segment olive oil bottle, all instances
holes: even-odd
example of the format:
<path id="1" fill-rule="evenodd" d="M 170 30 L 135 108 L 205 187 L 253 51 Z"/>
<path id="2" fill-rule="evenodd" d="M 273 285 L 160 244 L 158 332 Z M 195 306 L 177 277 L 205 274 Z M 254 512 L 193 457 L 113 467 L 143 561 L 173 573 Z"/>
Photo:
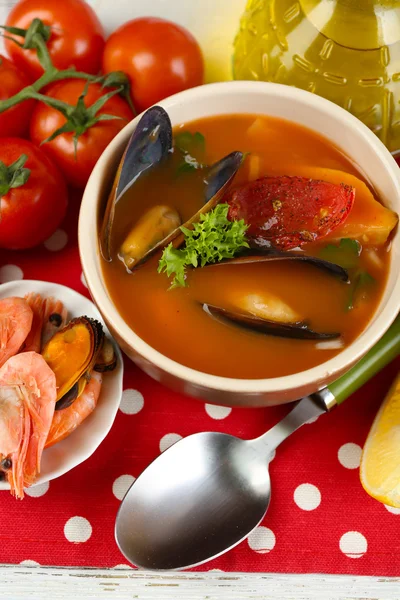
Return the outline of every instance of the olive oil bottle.
<path id="1" fill-rule="evenodd" d="M 305 89 L 329 99 L 350 111 L 372 129 L 392 152 L 400 151 L 400 0 L 248 0 L 234 44 L 233 75 L 235 79 L 251 79 L 278 82 Z"/>

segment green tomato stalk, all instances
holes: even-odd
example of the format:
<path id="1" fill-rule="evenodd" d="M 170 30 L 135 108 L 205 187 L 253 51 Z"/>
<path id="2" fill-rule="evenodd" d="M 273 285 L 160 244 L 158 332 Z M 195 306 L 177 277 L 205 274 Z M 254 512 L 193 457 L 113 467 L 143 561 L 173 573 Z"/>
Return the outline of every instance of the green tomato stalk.
<path id="1" fill-rule="evenodd" d="M 39 19 L 35 18 L 27 30 L 14 27 L 0 26 L 6 33 L 2 35 L 24 49 L 32 49 L 36 51 L 38 59 L 44 70 L 43 75 L 30 85 L 26 87 L 10 98 L 0 101 L 0 113 L 4 112 L 10 108 L 28 99 L 38 100 L 60 111 L 67 118 L 67 123 L 50 137 L 48 141 L 67 131 L 75 133 L 75 149 L 77 138 L 98 121 L 118 118 L 112 115 L 95 115 L 114 94 L 120 94 L 128 103 L 134 114 L 135 112 L 130 95 L 129 81 L 125 73 L 118 71 L 102 76 L 91 75 L 84 72 L 77 71 L 73 68 L 62 70 L 57 69 L 53 64 L 47 47 L 47 43 L 51 35 L 51 28 L 47 26 Z M 88 108 L 85 107 L 83 100 L 87 93 L 87 86 L 78 101 L 77 105 L 73 106 L 40 93 L 41 90 L 50 84 L 64 79 L 82 79 L 87 81 L 87 85 L 91 83 L 98 83 L 105 87 L 114 87 L 113 91 L 107 93 L 92 106 Z M 18 36 L 24 39 L 23 45 L 13 36 Z"/>
<path id="2" fill-rule="evenodd" d="M 15 162 L 8 166 L 4 162 L 0 161 L 0 199 L 7 194 L 11 190 L 23 186 L 28 181 L 31 171 L 24 167 L 25 164 L 28 159 L 28 155 L 22 154 Z"/>

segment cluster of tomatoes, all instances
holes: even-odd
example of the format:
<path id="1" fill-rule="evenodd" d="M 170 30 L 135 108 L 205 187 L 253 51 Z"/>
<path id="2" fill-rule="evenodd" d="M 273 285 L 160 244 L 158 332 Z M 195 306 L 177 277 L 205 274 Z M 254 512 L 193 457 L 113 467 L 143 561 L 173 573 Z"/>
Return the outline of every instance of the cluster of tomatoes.
<path id="1" fill-rule="evenodd" d="M 203 83 L 203 60 L 200 48 L 190 33 L 176 24 L 157 18 L 140 18 L 125 23 L 106 40 L 103 28 L 95 13 L 84 0 L 20 0 L 8 16 L 5 43 L 8 58 L 0 56 L 0 105 L 17 94 L 26 93 L 26 99 L 0 113 L 0 248 L 20 249 L 33 247 L 48 238 L 61 223 L 67 209 L 67 185 L 83 188 L 98 158 L 112 139 L 134 116 L 133 105 L 138 113 L 171 94 Z M 99 81 L 71 77 L 55 80 L 35 94 L 29 86 L 40 80 L 47 71 L 36 49 L 24 48 L 24 38 L 18 36 L 18 30 L 28 30 L 34 19 L 39 19 L 50 32 L 45 43 L 50 64 L 60 71 L 75 68 L 77 72 L 99 76 Z M 124 72 L 128 79 L 132 103 L 114 90 L 111 94 L 100 74 Z M 57 108 L 61 105 L 76 108 L 71 124 L 63 111 Z M 90 107 L 97 108 L 89 119 Z"/>

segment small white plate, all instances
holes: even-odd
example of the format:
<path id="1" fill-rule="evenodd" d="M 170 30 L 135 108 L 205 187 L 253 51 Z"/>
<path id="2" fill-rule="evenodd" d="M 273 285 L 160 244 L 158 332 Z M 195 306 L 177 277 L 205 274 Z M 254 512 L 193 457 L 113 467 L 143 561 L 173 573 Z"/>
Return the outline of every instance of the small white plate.
<path id="1" fill-rule="evenodd" d="M 115 370 L 104 374 L 102 387 L 97 406 L 91 415 L 69 436 L 64 440 L 43 451 L 41 465 L 41 472 L 36 481 L 36 485 L 56 478 L 66 473 L 90 457 L 107 435 L 114 421 L 121 400 L 123 379 L 123 362 L 121 353 L 116 343 L 114 342 L 115 351 L 117 355 L 117 366 Z M 85 315 L 101 322 L 108 337 L 112 339 L 95 305 L 89 300 L 72 289 L 58 284 L 31 280 L 21 280 L 0 285 L 0 298 L 15 296 L 23 297 L 30 292 L 40 293 L 45 297 L 52 296 L 62 301 L 68 312 L 69 319 Z M 9 490 L 9 485 L 5 482 L 0 482 L 0 490 Z"/>

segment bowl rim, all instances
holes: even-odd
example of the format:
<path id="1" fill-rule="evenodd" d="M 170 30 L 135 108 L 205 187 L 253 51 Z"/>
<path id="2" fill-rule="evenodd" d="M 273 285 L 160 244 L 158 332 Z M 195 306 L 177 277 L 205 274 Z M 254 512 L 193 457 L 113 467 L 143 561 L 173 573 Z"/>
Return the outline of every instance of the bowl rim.
<path id="1" fill-rule="evenodd" d="M 92 245 L 92 238 L 86 234 L 94 228 L 97 232 L 97 212 L 99 197 L 94 198 L 104 178 L 104 168 L 110 159 L 131 134 L 143 113 L 140 113 L 118 133 L 100 157 L 90 177 L 84 192 L 79 216 L 78 231 L 79 251 L 83 270 L 92 298 L 105 319 L 120 338 L 140 356 L 166 373 L 197 387 L 222 392 L 248 394 L 293 392 L 297 389 L 316 384 L 348 369 L 356 362 L 376 343 L 389 327 L 399 313 L 400 283 L 400 274 L 395 282 L 391 294 L 379 313 L 375 312 L 365 330 L 348 346 L 332 358 L 312 368 L 292 374 L 273 378 L 255 379 L 243 379 L 213 375 L 186 366 L 166 356 L 147 343 L 127 325 L 108 295 L 103 278 L 97 272 L 97 267 L 101 272 L 100 257 L 97 235 Z M 397 187 L 396 208 L 400 213 L 400 169 L 389 151 L 372 131 L 353 115 L 331 101 L 301 89 L 276 83 L 253 81 L 230 81 L 207 84 L 178 93 L 157 103 L 167 111 L 177 105 L 190 103 L 192 99 L 208 99 L 217 95 L 228 96 L 240 93 L 288 98 L 294 102 L 316 108 L 330 119 L 341 121 L 348 131 L 355 130 L 364 144 L 370 146 L 392 177 Z M 400 233 L 397 238 L 400 247 Z M 390 271 L 394 268 L 392 259 Z"/>

